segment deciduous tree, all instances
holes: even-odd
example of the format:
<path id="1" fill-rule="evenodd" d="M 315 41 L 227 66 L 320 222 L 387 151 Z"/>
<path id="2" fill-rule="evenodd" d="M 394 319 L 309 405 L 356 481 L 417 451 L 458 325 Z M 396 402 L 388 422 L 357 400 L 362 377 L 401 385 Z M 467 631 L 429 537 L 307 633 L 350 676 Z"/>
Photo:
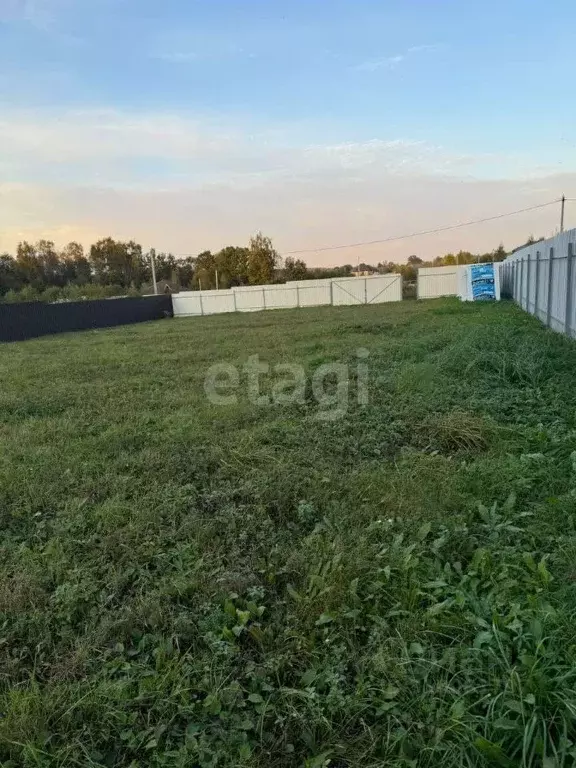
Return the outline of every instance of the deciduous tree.
<path id="1" fill-rule="evenodd" d="M 284 276 L 286 280 L 303 280 L 307 278 L 308 270 L 304 261 L 290 257 L 287 257 L 284 264 Z"/>
<path id="2" fill-rule="evenodd" d="M 204 251 L 196 257 L 194 280 L 195 287 L 206 290 L 211 289 L 216 287 L 216 270 L 217 268 L 215 256 L 209 251 Z"/>
<path id="3" fill-rule="evenodd" d="M 59 256 L 64 263 L 64 272 L 66 279 L 66 283 L 78 285 L 84 285 L 92 281 L 92 272 L 89 261 L 84 254 L 84 250 L 82 245 L 73 241 L 64 246 Z"/>
<path id="4" fill-rule="evenodd" d="M 273 282 L 275 275 L 275 269 L 279 262 L 279 256 L 272 244 L 271 239 L 258 232 L 250 241 L 248 260 L 248 277 L 249 283 L 253 285 L 268 284 Z"/>
<path id="5" fill-rule="evenodd" d="M 6 252 L 0 255 L 0 294 L 3 295 L 10 291 L 16 291 L 20 289 L 23 284 L 23 279 L 18 269 L 16 262 L 12 256 Z"/>
<path id="6" fill-rule="evenodd" d="M 16 262 L 17 268 L 22 276 L 24 283 L 37 287 L 42 287 L 43 283 L 43 276 L 41 266 L 37 256 L 36 250 L 33 244 L 23 241 L 18 244 L 17 249 Z"/>
<path id="7" fill-rule="evenodd" d="M 90 261 L 98 282 L 102 284 L 117 284 L 126 288 L 134 284 L 138 285 L 142 282 L 143 268 L 142 247 L 133 241 L 125 242 L 116 241 L 108 237 L 91 246 L 90 255 Z"/>
<path id="8" fill-rule="evenodd" d="M 224 287 L 239 286 L 248 284 L 248 271 L 249 249 L 244 247 L 231 246 L 227 246 L 220 251 L 216 256 L 216 267 L 218 271 L 220 287 Z"/>

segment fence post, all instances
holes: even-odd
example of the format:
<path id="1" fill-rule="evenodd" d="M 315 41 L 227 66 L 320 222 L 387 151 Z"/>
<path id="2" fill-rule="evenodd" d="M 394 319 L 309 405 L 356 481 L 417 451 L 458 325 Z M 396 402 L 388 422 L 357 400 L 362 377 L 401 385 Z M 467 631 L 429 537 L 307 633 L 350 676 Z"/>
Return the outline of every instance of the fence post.
<path id="1" fill-rule="evenodd" d="M 367 304 L 367 278 L 365 278 L 364 295 L 364 303 Z"/>
<path id="2" fill-rule="evenodd" d="M 553 284 L 553 270 L 554 248 L 550 246 L 549 253 L 548 282 L 547 301 L 547 310 L 546 325 L 551 328 L 551 312 L 552 306 Z"/>
<path id="3" fill-rule="evenodd" d="M 527 255 L 527 262 L 526 275 L 527 273 L 526 282 L 526 311 L 530 314 L 530 294 L 531 272 L 531 255 L 529 252 Z"/>
<path id="4" fill-rule="evenodd" d="M 237 305 L 236 294 L 234 290 L 232 291 L 233 293 L 234 307 L 234 311 L 237 312 Z"/>
<path id="5" fill-rule="evenodd" d="M 298 284 L 297 286 L 296 284 L 297 298 L 297 307 L 300 307 L 299 287 Z"/>
<path id="6" fill-rule="evenodd" d="M 200 290 L 199 294 L 200 302 L 201 315 L 204 315 L 203 304 L 202 296 L 202 292 Z"/>
<path id="7" fill-rule="evenodd" d="M 534 299 L 535 305 L 534 313 L 536 317 L 539 317 L 538 312 L 539 295 L 540 275 L 540 251 L 536 251 L 535 277 L 535 295 Z"/>
<path id="8" fill-rule="evenodd" d="M 334 305 L 333 298 L 333 282 L 331 279 L 330 284 L 330 305 L 332 306 Z"/>
<path id="9" fill-rule="evenodd" d="M 572 278 L 573 272 L 573 244 L 568 242 L 567 261 L 566 297 L 565 314 L 565 334 L 571 337 L 571 321 L 573 302 Z"/>
<path id="10" fill-rule="evenodd" d="M 524 308 L 523 302 L 524 280 L 524 258 L 522 258 L 520 265 L 520 290 L 519 303 L 521 308 Z"/>
<path id="11" fill-rule="evenodd" d="M 262 289 L 263 297 L 263 308 L 266 309 L 266 294 L 264 286 Z"/>

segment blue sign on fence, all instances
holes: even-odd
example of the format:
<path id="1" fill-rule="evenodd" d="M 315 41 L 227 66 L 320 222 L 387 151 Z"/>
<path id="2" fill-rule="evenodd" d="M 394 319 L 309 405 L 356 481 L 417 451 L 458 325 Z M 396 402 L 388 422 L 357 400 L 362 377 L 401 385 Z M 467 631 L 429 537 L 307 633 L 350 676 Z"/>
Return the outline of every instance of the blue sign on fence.
<path id="1" fill-rule="evenodd" d="M 495 285 L 494 264 L 481 264 L 471 265 L 470 270 L 472 297 L 473 301 L 480 300 L 494 300 L 497 298 Z"/>

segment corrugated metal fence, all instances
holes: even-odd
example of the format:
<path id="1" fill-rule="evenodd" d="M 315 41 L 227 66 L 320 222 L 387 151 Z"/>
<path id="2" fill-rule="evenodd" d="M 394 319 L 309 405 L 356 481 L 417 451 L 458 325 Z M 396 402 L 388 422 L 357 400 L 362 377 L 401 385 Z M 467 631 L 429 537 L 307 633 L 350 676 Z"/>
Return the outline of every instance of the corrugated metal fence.
<path id="1" fill-rule="evenodd" d="M 524 309 L 537 317 L 552 329 L 566 334 L 571 337 L 576 337 L 576 269 L 574 264 L 576 249 L 576 229 L 572 229 L 553 238 L 524 247 L 508 257 L 501 266 L 502 293 L 511 297 Z"/>
<path id="2" fill-rule="evenodd" d="M 0 342 L 24 340 L 45 335 L 143 322 L 167 317 L 173 314 L 171 295 L 160 295 L 147 297 L 124 297 L 52 304 L 33 302 L 9 304 L 0 303 Z"/>
<path id="3" fill-rule="evenodd" d="M 248 286 L 222 290 L 181 292 L 172 296 L 174 316 L 192 316 L 236 312 L 246 312 L 270 309 L 291 308 L 330 305 L 350 305 L 383 303 L 402 300 L 402 277 L 398 274 L 388 274 L 365 278 L 341 278 L 321 280 L 295 281 L 279 285 Z"/>

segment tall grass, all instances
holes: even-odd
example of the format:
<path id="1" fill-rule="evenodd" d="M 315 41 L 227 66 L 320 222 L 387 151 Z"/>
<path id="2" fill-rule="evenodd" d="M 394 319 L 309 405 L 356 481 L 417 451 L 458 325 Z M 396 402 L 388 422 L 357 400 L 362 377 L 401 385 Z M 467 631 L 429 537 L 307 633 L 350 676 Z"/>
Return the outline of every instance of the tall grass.
<path id="1" fill-rule="evenodd" d="M 509 304 L 466 306 L 446 300 L 373 307 L 325 308 L 180 320 L 30 341 L 2 348 L 0 475 L 0 760 L 3 766 L 154 766 L 341 768 L 523 766 L 527 768 L 569 767 L 576 763 L 575 523 L 576 501 L 575 346 Z M 351 360 L 358 346 L 370 350 L 370 404 L 363 409 L 352 401 L 346 415 L 333 422 L 318 420 L 316 403 L 259 409 L 241 396 L 237 406 L 212 406 L 203 394 L 205 370 L 216 360 L 241 364 L 252 353 L 271 363 L 299 362 L 311 372 L 319 362 Z"/>

